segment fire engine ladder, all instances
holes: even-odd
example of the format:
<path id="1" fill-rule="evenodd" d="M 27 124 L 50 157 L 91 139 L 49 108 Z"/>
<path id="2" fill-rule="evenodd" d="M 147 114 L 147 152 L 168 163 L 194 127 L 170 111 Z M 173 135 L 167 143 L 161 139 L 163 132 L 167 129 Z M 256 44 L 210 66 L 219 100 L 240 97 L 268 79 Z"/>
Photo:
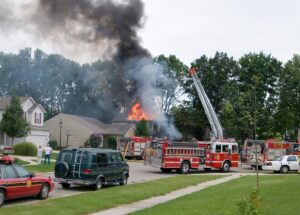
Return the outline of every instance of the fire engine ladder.
<path id="1" fill-rule="evenodd" d="M 123 156 L 123 159 L 125 159 L 127 152 L 129 147 L 130 141 L 128 141 L 125 148 Z"/>
<path id="2" fill-rule="evenodd" d="M 196 73 L 196 69 L 193 67 L 192 67 L 189 72 L 192 77 L 199 97 L 209 122 L 212 129 L 213 134 L 215 139 L 223 140 L 223 130 L 219 120 L 213 107 L 207 95 L 199 78 Z"/>

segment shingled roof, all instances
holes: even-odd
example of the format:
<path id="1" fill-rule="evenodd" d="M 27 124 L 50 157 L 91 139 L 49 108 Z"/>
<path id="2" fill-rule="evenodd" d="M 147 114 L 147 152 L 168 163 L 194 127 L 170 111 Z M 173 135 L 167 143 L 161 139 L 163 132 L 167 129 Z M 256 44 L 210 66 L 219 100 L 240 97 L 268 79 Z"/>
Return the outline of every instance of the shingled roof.
<path id="1" fill-rule="evenodd" d="M 11 101 L 11 97 L 0 97 L 0 110 L 4 110 L 8 107 L 6 106 L 9 106 Z M 20 101 L 21 104 L 26 101 L 26 100 L 30 98 L 31 97 L 19 97 Z"/>
<path id="2" fill-rule="evenodd" d="M 98 134 L 117 135 L 124 135 L 132 126 L 132 124 L 124 124 L 120 125 L 116 124 L 106 124 L 95 118 L 83 116 L 68 114 L 64 114 L 62 113 L 58 115 L 55 117 L 59 117 L 64 115 L 71 118 L 72 120 L 76 121 L 87 128 L 91 130 L 93 133 Z"/>

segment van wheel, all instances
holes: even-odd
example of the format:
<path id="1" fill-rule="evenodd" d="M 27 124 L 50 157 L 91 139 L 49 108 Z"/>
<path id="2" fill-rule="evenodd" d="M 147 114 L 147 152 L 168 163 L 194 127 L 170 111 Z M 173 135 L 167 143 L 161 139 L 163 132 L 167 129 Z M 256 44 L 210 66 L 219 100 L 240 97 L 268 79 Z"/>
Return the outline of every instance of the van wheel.
<path id="1" fill-rule="evenodd" d="M 222 171 L 226 173 L 227 172 L 229 172 L 230 168 L 230 163 L 226 161 L 223 165 L 222 167 Z"/>
<path id="2" fill-rule="evenodd" d="M 98 179 L 96 183 L 94 184 L 93 189 L 96 190 L 100 190 L 102 188 L 102 184 L 103 184 L 101 179 Z"/>
<path id="3" fill-rule="evenodd" d="M 125 173 L 122 177 L 120 184 L 121 185 L 126 185 L 128 182 L 128 177 Z"/>
<path id="4" fill-rule="evenodd" d="M 40 192 L 38 196 L 38 198 L 43 200 L 47 198 L 49 194 L 49 186 L 48 185 L 44 183 L 41 188 L 40 191 Z"/>
<path id="5" fill-rule="evenodd" d="M 5 192 L 2 190 L 0 190 L 0 206 L 2 206 L 4 204 L 5 200 Z"/>
<path id="6" fill-rule="evenodd" d="M 190 165 L 189 162 L 185 161 L 183 161 L 180 168 L 180 172 L 181 174 L 185 174 L 189 173 L 190 169 Z"/>
<path id="7" fill-rule="evenodd" d="M 66 189 L 70 188 L 70 184 L 66 183 L 61 183 L 62 187 L 65 189 Z"/>
<path id="8" fill-rule="evenodd" d="M 281 173 L 286 174 L 289 172 L 289 167 L 288 166 L 284 166 L 282 167 L 281 168 Z"/>

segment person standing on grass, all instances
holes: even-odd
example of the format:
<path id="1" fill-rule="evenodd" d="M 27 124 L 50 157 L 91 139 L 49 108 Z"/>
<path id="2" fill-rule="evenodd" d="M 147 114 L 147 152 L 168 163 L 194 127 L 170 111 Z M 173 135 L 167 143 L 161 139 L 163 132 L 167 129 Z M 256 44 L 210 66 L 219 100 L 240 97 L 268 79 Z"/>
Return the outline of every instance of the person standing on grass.
<path id="1" fill-rule="evenodd" d="M 37 156 L 37 164 L 41 164 L 42 158 L 42 154 L 43 150 L 41 146 L 38 147 Z"/>
<path id="2" fill-rule="evenodd" d="M 50 165 L 50 160 L 52 149 L 49 145 L 48 143 L 47 145 L 44 149 L 45 153 L 44 166 L 46 164 L 46 160 L 48 160 L 48 165 Z"/>

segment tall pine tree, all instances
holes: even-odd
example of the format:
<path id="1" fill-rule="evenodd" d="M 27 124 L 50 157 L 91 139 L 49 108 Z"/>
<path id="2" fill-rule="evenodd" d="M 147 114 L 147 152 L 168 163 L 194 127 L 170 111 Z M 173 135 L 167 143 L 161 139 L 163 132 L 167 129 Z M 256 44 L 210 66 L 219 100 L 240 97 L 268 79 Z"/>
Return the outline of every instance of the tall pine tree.
<path id="1" fill-rule="evenodd" d="M 30 129 L 30 128 L 23 116 L 23 110 L 21 106 L 19 98 L 17 96 L 13 95 L 11 99 L 10 105 L 8 106 L 3 115 L 2 121 L 0 123 L 0 130 L 4 132 L 10 137 L 12 138 L 12 146 L 14 143 L 14 139 L 26 136 Z"/>

